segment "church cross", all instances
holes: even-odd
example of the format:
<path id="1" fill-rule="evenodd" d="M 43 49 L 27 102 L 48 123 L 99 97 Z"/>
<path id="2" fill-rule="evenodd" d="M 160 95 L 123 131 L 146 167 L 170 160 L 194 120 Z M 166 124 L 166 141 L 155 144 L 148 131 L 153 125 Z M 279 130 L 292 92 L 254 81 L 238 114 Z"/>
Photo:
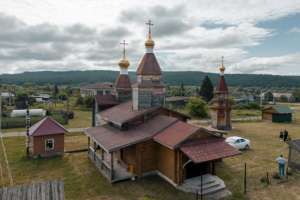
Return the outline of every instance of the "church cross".
<path id="1" fill-rule="evenodd" d="M 149 31 L 149 37 L 151 34 L 151 26 L 153 26 L 154 25 L 151 20 L 147 20 L 149 21 L 144 24 L 148 25 Z"/>
<path id="2" fill-rule="evenodd" d="M 125 58 L 126 45 L 127 45 L 129 44 L 125 42 L 125 40 L 122 40 L 124 41 L 120 43 L 122 46 L 123 44 L 123 58 Z"/>
<path id="3" fill-rule="evenodd" d="M 224 56 L 221 57 L 221 63 L 223 67 L 224 65 Z"/>

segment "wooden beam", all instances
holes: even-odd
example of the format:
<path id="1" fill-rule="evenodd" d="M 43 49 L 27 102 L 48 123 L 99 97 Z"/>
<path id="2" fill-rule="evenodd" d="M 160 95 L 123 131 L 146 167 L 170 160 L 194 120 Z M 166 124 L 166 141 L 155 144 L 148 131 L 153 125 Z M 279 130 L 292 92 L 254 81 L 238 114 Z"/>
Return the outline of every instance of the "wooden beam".
<path id="1" fill-rule="evenodd" d="M 111 152 L 111 180 L 115 179 L 114 178 L 114 163 L 113 156 L 113 152 Z"/>

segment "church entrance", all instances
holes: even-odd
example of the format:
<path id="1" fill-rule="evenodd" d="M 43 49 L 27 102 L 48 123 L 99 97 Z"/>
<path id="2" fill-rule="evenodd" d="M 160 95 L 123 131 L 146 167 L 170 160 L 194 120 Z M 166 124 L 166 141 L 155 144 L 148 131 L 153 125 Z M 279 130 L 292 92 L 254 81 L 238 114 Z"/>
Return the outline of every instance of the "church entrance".
<path id="1" fill-rule="evenodd" d="M 200 163 L 196 164 L 197 163 L 190 162 L 190 163 L 186 165 L 185 170 L 185 179 L 188 179 L 194 177 L 200 176 L 205 174 L 212 173 L 211 167 L 211 163 L 209 162 Z"/>

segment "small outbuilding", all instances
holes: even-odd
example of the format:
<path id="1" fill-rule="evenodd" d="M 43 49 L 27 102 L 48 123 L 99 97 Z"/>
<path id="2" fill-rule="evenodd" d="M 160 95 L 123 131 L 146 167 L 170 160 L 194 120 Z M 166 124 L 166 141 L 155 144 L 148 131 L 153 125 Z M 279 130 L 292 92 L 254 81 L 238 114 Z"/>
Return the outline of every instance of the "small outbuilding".
<path id="1" fill-rule="evenodd" d="M 64 135 L 67 131 L 63 126 L 56 121 L 50 117 L 45 117 L 45 118 L 30 127 L 28 135 L 28 144 L 27 150 L 29 154 L 30 157 L 48 157 L 60 155 L 63 155 L 64 151 Z"/>
<path id="2" fill-rule="evenodd" d="M 298 140 L 293 140 L 288 142 L 289 146 L 289 150 L 288 165 L 292 170 L 300 170 L 300 139 L 296 139 Z"/>
<path id="3" fill-rule="evenodd" d="M 293 111 L 287 106 L 283 105 L 271 105 L 262 109 L 262 118 L 263 120 L 267 120 L 278 123 L 287 123 L 292 122 L 292 115 Z"/>

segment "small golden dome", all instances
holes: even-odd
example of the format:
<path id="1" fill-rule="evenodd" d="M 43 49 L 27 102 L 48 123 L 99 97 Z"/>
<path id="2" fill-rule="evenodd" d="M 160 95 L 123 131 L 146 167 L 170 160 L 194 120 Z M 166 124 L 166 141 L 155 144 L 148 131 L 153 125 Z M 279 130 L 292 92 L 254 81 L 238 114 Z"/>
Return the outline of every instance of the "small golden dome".
<path id="1" fill-rule="evenodd" d="M 148 48 L 153 48 L 155 44 L 155 42 L 151 39 L 153 38 L 149 37 L 148 38 L 145 42 L 145 47 Z"/>
<path id="2" fill-rule="evenodd" d="M 128 60 L 125 58 L 121 59 L 119 62 L 119 66 L 122 68 L 128 68 L 130 64 Z"/>
<path id="3" fill-rule="evenodd" d="M 225 69 L 224 65 L 222 64 L 219 68 L 220 72 L 223 73 L 224 73 Z"/>

